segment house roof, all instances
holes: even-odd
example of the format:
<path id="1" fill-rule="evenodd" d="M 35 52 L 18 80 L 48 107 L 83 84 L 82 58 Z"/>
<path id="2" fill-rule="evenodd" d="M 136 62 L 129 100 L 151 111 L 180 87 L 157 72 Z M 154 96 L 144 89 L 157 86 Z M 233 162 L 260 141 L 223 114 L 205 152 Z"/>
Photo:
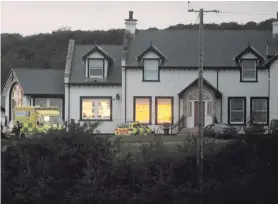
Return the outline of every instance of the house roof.
<path id="1" fill-rule="evenodd" d="M 269 42 L 268 45 L 267 51 L 269 56 L 273 56 L 278 53 L 278 36 L 272 36 L 272 37 Z"/>
<path id="2" fill-rule="evenodd" d="M 60 95 L 64 94 L 64 69 L 53 69 L 33 68 L 13 68 L 13 70 L 19 81 L 19 82 L 23 89 L 25 95 Z"/>
<path id="3" fill-rule="evenodd" d="M 148 48 L 150 40 L 164 55 L 167 59 L 163 66 L 185 66 L 194 67 L 198 66 L 199 39 L 198 30 L 161 30 L 157 31 L 142 31 L 138 32 L 131 42 L 129 48 L 127 66 L 139 66 L 139 62 L 135 59 L 138 56 Z M 249 44 L 265 57 L 267 44 L 267 40 L 271 38 L 272 34 L 271 31 L 237 30 L 204 30 L 204 66 L 211 67 L 226 67 L 235 66 L 234 58 L 242 52 Z"/>
<path id="4" fill-rule="evenodd" d="M 84 84 L 120 84 L 121 82 L 121 67 L 122 49 L 122 45 L 98 45 L 97 47 L 114 61 L 113 62 L 108 68 L 108 70 L 107 79 L 102 79 L 98 81 L 93 80 L 91 79 L 87 79 L 85 76 L 85 61 L 83 60 L 83 56 L 84 56 L 91 51 L 94 47 L 93 45 L 76 45 L 74 48 L 72 61 L 72 65 L 69 83 Z"/>
<path id="5" fill-rule="evenodd" d="M 265 65 L 265 67 L 269 67 L 271 64 L 277 60 L 278 60 L 278 53 L 270 59 Z"/>

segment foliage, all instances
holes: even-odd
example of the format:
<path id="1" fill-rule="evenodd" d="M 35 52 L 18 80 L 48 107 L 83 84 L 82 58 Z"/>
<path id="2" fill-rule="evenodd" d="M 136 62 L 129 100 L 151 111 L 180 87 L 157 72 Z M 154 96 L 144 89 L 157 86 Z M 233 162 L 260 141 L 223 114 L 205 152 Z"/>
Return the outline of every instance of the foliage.
<path id="1" fill-rule="evenodd" d="M 218 155 L 204 162 L 204 192 L 198 192 L 197 187 L 197 174 L 196 159 L 188 157 L 175 157 L 171 154 L 160 156 L 166 152 L 165 146 L 159 138 L 149 145 L 141 145 L 142 153 L 140 157 L 136 158 L 130 154 L 120 160 L 116 158 L 116 154 L 119 150 L 116 145 L 117 141 L 111 143 L 111 139 L 96 135 L 95 131 L 90 131 L 88 127 L 76 124 L 66 132 L 52 132 L 39 139 L 23 140 L 16 145 L 9 147 L 2 155 L 2 202 L 11 204 L 20 203 L 36 204 L 47 203 L 70 203 L 79 204 L 102 203 L 106 204 L 119 203 L 195 203 L 201 198 L 207 203 L 232 200 L 238 200 L 255 201 L 262 200 L 266 203 L 273 198 L 271 193 L 274 183 L 272 177 L 276 171 L 273 169 L 277 163 L 278 137 L 259 138 L 255 143 L 257 147 L 239 142 L 228 147 Z M 196 139 L 192 138 L 188 140 L 194 143 Z"/>
<path id="2" fill-rule="evenodd" d="M 105 44 L 122 45 L 124 37 L 124 29 L 113 29 L 106 31 L 97 30 L 93 31 L 84 31 L 78 30 L 72 31 L 70 27 L 64 26 L 59 28 L 51 33 L 47 33 L 23 37 L 21 34 L 14 34 L 2 33 L 1 36 L 1 85 L 3 85 L 11 67 L 39 68 L 37 67 L 48 68 L 63 69 L 65 65 L 67 50 L 69 39 L 75 39 L 76 44 L 99 44 Z M 252 29 L 261 30 L 272 30 L 272 23 L 274 19 L 269 19 L 259 23 L 249 22 L 243 25 L 233 22 L 217 24 L 205 24 L 205 29 L 216 30 L 222 29 L 237 30 L 248 30 Z M 198 24 L 190 24 L 186 25 L 182 24 L 178 24 L 173 26 L 170 26 L 164 30 L 194 29 L 198 29 Z M 146 29 L 152 31 L 158 29 L 154 27 Z M 140 30 L 136 31 L 140 33 Z"/>

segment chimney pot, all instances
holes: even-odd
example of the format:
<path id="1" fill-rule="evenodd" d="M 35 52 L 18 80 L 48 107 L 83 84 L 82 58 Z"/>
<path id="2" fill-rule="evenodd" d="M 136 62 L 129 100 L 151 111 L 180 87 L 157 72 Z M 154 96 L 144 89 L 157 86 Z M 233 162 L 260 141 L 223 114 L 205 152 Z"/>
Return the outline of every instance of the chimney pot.
<path id="1" fill-rule="evenodd" d="M 129 20 L 133 20 L 133 11 L 129 11 Z M 278 13 L 277 14 L 278 16 Z"/>

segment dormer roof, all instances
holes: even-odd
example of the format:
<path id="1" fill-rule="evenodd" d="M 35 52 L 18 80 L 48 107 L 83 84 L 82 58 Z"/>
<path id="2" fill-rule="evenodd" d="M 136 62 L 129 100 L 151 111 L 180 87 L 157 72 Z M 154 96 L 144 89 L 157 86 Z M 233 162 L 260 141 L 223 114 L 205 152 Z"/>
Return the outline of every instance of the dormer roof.
<path id="1" fill-rule="evenodd" d="M 167 60 L 166 59 L 166 56 L 156 47 L 153 45 L 152 46 L 152 42 L 150 42 L 150 46 L 145 50 L 137 57 L 138 61 L 141 61 L 142 59 L 147 53 L 152 52 L 159 56 L 159 58 L 163 61 Z"/>
<path id="2" fill-rule="evenodd" d="M 94 45 L 94 47 L 81 58 L 84 60 L 86 60 L 88 57 L 89 56 L 94 53 L 97 52 L 103 55 L 104 58 L 110 62 L 114 61 L 112 59 L 105 50 L 100 47 L 96 45 Z"/>
<path id="3" fill-rule="evenodd" d="M 259 61 L 260 63 L 264 62 L 264 58 L 253 46 L 249 45 L 246 48 L 235 57 L 235 62 L 238 64 L 241 58 L 245 55 L 249 53 L 250 53 L 256 56 L 256 57 Z"/>

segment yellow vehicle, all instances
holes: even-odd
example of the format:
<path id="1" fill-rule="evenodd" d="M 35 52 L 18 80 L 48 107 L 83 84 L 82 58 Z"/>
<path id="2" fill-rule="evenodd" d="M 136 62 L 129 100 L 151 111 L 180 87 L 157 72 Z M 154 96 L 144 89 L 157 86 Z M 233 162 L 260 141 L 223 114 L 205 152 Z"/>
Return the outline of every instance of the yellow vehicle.
<path id="1" fill-rule="evenodd" d="M 154 133 L 154 132 L 151 128 L 144 124 L 142 124 L 136 121 L 128 121 L 130 122 L 122 123 L 118 125 L 117 126 L 115 130 L 115 134 L 116 136 L 120 136 L 141 135 L 153 135 Z"/>
<path id="2" fill-rule="evenodd" d="M 14 112 L 13 111 L 14 117 L 13 124 L 14 126 L 18 120 L 21 125 L 22 125 L 21 132 L 20 130 L 21 137 L 25 136 L 30 137 L 35 134 L 38 133 L 45 133 L 50 129 L 62 129 L 64 126 L 64 124 L 57 107 L 48 107 L 26 106 L 22 106 L 20 107 L 15 107 Z"/>

